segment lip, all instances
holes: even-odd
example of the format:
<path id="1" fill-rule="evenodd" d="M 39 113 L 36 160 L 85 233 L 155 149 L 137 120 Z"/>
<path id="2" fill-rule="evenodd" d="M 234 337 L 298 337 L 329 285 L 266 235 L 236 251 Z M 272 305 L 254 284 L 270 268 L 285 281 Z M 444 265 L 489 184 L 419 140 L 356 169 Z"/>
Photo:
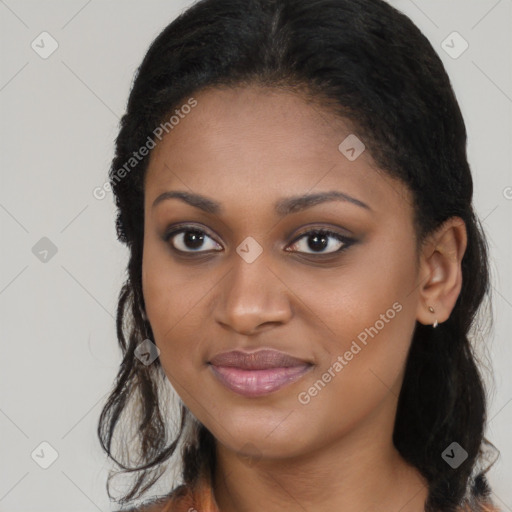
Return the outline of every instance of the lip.
<path id="1" fill-rule="evenodd" d="M 288 354 L 274 350 L 265 349 L 250 353 L 236 350 L 219 354 L 212 358 L 208 363 L 211 370 L 217 379 L 230 390 L 243 396 L 252 397 L 262 396 L 278 390 L 298 380 L 310 370 L 313 366 L 310 362 L 296 358 Z"/>
<path id="2" fill-rule="evenodd" d="M 214 356 L 209 363 L 215 366 L 234 367 L 246 370 L 264 370 L 272 368 L 284 368 L 307 365 L 309 362 L 292 356 L 286 353 L 271 349 L 261 349 L 254 352 L 248 352 L 237 350 L 221 353 Z"/>

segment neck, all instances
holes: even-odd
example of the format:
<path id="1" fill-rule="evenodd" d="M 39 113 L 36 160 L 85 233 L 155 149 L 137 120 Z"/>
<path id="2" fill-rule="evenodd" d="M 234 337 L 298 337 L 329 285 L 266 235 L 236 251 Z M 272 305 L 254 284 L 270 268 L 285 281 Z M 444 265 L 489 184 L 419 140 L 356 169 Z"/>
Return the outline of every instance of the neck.
<path id="1" fill-rule="evenodd" d="M 318 512 L 337 510 L 348 512 L 395 510 L 402 512 L 423 512 L 428 492 L 427 484 L 416 469 L 407 464 L 394 447 L 392 441 L 393 417 L 384 418 L 378 411 L 375 416 L 334 443 L 330 440 L 301 455 L 284 459 L 263 458 L 250 462 L 240 457 L 233 451 L 217 442 L 216 451 L 217 464 L 213 486 L 215 498 L 221 512 L 256 512 L 262 510 L 269 512 L 314 510 Z M 389 407 L 382 407 L 383 414 L 388 416 Z"/>

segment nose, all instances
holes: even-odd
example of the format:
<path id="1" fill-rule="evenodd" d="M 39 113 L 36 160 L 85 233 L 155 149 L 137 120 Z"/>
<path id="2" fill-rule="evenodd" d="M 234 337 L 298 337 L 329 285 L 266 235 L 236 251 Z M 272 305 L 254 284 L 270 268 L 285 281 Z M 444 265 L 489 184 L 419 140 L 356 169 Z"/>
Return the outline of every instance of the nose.
<path id="1" fill-rule="evenodd" d="M 215 318 L 218 323 L 239 333 L 247 335 L 257 333 L 270 327 L 284 324 L 290 321 L 293 315 L 292 305 L 290 300 L 291 292 L 276 272 L 268 267 L 264 258 L 260 256 L 255 262 L 248 263 L 235 254 L 235 260 L 229 273 L 222 281 L 219 287 L 215 310 Z"/>

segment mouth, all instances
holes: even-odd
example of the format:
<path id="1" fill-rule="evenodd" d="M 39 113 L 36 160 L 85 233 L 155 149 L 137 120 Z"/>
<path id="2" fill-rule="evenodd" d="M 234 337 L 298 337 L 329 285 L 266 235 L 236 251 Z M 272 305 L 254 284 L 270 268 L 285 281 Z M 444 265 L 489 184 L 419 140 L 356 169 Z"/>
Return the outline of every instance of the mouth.
<path id="1" fill-rule="evenodd" d="M 306 373 L 312 369 L 313 364 L 307 361 L 299 359 L 287 354 L 273 350 L 261 350 L 253 353 L 238 351 L 225 352 L 214 357 L 208 364 L 213 374 L 220 383 L 235 393 L 248 397 L 258 397 L 274 392 L 302 378 Z"/>

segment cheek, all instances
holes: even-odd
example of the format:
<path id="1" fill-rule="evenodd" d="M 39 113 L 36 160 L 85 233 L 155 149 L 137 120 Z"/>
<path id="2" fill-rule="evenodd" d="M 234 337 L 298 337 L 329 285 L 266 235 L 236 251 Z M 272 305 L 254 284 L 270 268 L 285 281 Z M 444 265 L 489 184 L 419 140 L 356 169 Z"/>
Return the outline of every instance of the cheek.
<path id="1" fill-rule="evenodd" d="M 317 351 L 319 358 L 319 368 L 313 380 L 323 379 L 330 382 L 324 387 L 331 390 L 322 398 L 341 401 L 356 409 L 372 399 L 373 394 L 377 400 L 401 378 L 416 321 L 416 299 L 413 293 L 416 271 L 412 242 L 395 239 L 388 243 L 372 243 L 375 249 L 365 248 L 347 258 L 346 264 L 332 272 L 320 273 L 297 281 L 294 290 L 307 306 L 303 310 L 311 320 L 310 332 L 315 332 L 321 349 Z M 316 388 L 324 390 L 321 381 Z M 333 363 L 338 360 L 338 364 L 333 369 Z"/>
<path id="2" fill-rule="evenodd" d="M 154 240 L 148 234 L 145 241 L 142 264 L 142 288 L 147 312 L 155 337 L 157 332 L 161 334 L 179 322 L 184 316 L 189 307 L 188 303 L 193 300 L 195 280 L 186 278 L 187 273 L 179 270 L 173 261 L 172 257 L 161 241 Z"/>
<path id="3" fill-rule="evenodd" d="M 180 274 L 171 271 L 171 264 L 169 255 L 164 255 L 162 251 L 158 249 L 157 244 L 146 242 L 144 248 L 142 271 L 142 287 L 147 315 L 155 338 L 155 342 L 161 351 L 161 361 L 165 360 L 169 347 L 168 339 L 172 339 L 174 332 L 182 319 L 186 314 L 186 292 L 188 288 L 183 288 L 177 280 Z"/>
<path id="4" fill-rule="evenodd" d="M 209 295 L 216 282 L 214 274 L 205 270 L 199 278 L 197 271 L 192 268 L 186 269 L 180 268 L 172 261 L 172 257 L 164 250 L 160 249 L 157 244 L 152 245 L 148 243 L 145 247 L 143 259 L 142 285 L 147 314 L 154 337 L 154 342 L 160 350 L 160 360 L 172 383 L 171 374 L 182 381 L 187 374 L 192 375 L 205 363 L 201 358 L 204 352 L 201 340 L 204 336 L 206 325 L 205 316 L 209 316 L 205 310 Z"/>
<path id="5" fill-rule="evenodd" d="M 415 259 L 412 245 L 409 241 L 406 249 L 402 250 L 403 245 L 399 239 L 391 240 L 382 236 L 387 243 L 377 239 L 365 246 L 361 245 L 351 253 L 347 252 L 341 264 L 337 267 L 304 271 L 300 272 L 295 268 L 282 268 L 283 281 L 289 284 L 294 293 L 301 300 L 297 302 L 298 314 L 312 324 L 317 332 L 327 340 L 342 347 L 349 341 L 356 338 L 360 333 L 363 341 L 367 329 L 376 328 L 381 339 L 386 331 L 396 343 L 401 339 L 409 341 L 408 335 L 399 336 L 403 327 L 414 324 L 415 298 L 413 293 L 416 276 Z"/>

